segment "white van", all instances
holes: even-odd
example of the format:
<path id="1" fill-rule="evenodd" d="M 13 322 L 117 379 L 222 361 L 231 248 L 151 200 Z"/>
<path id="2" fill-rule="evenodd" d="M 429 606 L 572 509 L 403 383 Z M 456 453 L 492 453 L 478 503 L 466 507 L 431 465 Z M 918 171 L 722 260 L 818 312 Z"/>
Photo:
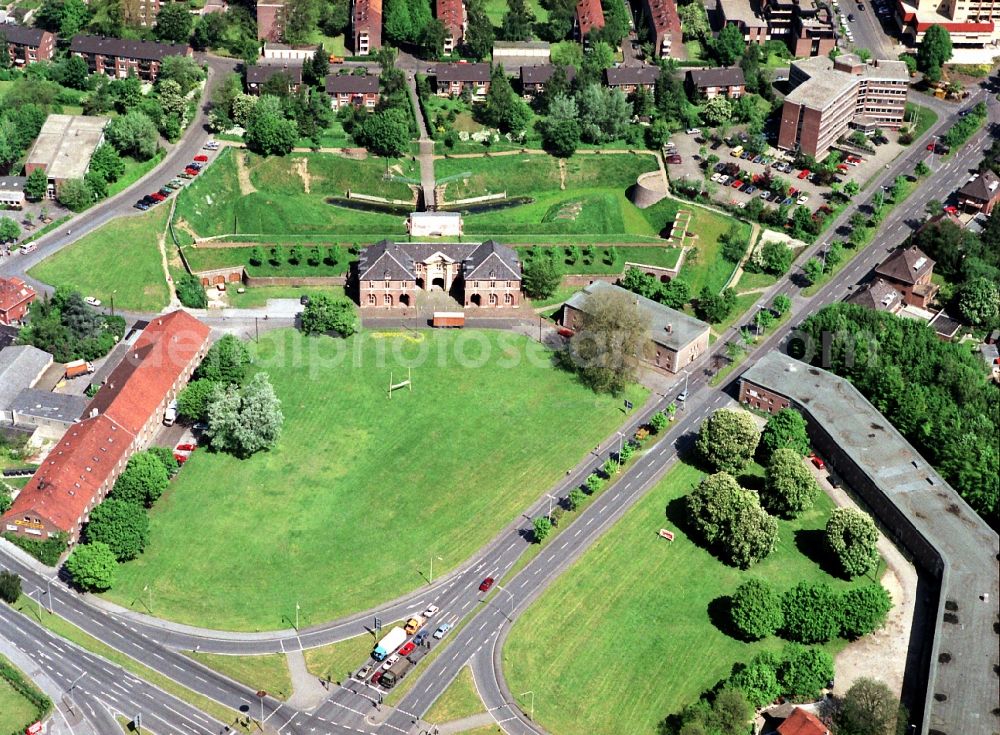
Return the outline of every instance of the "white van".
<path id="1" fill-rule="evenodd" d="M 163 422 L 164 426 L 171 426 L 175 423 L 177 416 L 177 404 L 176 400 L 172 400 L 168 405 L 165 411 Z"/>

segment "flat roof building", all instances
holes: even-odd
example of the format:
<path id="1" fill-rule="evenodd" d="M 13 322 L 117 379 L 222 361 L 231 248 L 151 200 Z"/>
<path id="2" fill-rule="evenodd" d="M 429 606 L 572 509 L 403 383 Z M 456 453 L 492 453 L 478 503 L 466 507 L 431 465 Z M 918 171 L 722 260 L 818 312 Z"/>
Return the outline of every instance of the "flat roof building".
<path id="1" fill-rule="evenodd" d="M 812 444 L 847 486 L 865 503 L 896 543 L 905 549 L 929 578 L 925 596 L 930 598 L 926 634 L 915 630 L 909 642 L 922 648 L 920 655 L 906 657 L 919 671 L 907 671 L 904 678 L 917 682 L 923 699 L 911 712 L 923 733 L 984 733 L 991 730 L 998 694 L 996 671 L 1000 661 L 994 625 L 1000 611 L 1000 570 L 997 559 L 1000 548 L 997 533 L 988 526 L 889 422 L 849 381 L 776 351 L 766 354 L 740 376 L 740 403 L 771 414 L 785 407 L 795 408 L 804 415 Z"/>
<path id="2" fill-rule="evenodd" d="M 12 423 L 11 406 L 22 391 L 34 386 L 54 361 L 51 354 L 29 345 L 13 345 L 0 350 L 0 419 L 6 423 Z"/>
<path id="3" fill-rule="evenodd" d="M 905 41 L 914 47 L 921 42 L 926 31 L 933 25 L 940 25 L 948 31 L 954 47 L 964 49 L 982 49 L 981 63 L 990 63 L 996 55 L 996 46 L 1000 41 L 1000 2 L 992 0 L 898 0 L 895 4 L 895 17 Z"/>
<path id="4" fill-rule="evenodd" d="M 784 100 L 778 137 L 778 148 L 802 152 L 819 158 L 825 155 L 831 146 L 852 127 L 868 130 L 876 127 L 898 129 L 903 123 L 909 78 L 907 68 L 902 61 L 878 60 L 867 63 L 854 54 L 844 54 L 833 60 L 824 55 L 792 62 L 790 66 L 789 83 L 791 90 Z"/>
<path id="5" fill-rule="evenodd" d="M 64 181 L 72 179 L 82 179 L 88 170 L 92 153 L 104 141 L 104 131 L 109 121 L 107 117 L 53 114 L 48 116 L 26 159 L 25 172 L 30 175 L 35 169 L 45 170 L 49 180 L 50 194 L 54 196 L 56 189 Z"/>

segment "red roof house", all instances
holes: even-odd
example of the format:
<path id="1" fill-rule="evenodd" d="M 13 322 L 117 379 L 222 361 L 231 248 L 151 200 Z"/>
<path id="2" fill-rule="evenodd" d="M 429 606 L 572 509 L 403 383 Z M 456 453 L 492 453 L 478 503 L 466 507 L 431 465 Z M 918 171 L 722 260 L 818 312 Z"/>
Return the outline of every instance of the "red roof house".
<path id="1" fill-rule="evenodd" d="M 803 709 L 796 707 L 791 714 L 777 729 L 778 735 L 830 735 L 829 728 L 817 717 L 813 714 Z"/>
<path id="2" fill-rule="evenodd" d="M 35 300 L 36 292 L 20 278 L 12 277 L 10 278 L 0 278 L 0 323 L 7 325 L 23 320 L 31 303 Z"/>

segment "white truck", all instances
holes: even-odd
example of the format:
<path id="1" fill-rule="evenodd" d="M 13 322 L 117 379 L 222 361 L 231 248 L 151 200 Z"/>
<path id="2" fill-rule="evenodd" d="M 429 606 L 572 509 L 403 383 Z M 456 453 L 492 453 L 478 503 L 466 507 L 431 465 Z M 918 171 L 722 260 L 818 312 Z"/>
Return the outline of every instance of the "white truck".
<path id="1" fill-rule="evenodd" d="M 397 649 L 405 642 L 407 635 L 403 628 L 397 627 L 393 627 L 390 631 L 376 646 L 372 653 L 372 658 L 378 661 L 382 661 Z"/>

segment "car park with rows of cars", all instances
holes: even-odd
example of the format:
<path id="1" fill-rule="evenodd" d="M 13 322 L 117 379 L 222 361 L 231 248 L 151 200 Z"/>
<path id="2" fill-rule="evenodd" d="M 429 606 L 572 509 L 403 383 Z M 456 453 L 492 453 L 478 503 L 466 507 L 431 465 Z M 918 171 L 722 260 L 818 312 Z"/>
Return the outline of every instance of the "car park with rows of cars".
<path id="1" fill-rule="evenodd" d="M 168 198 L 175 191 L 183 187 L 186 181 L 196 177 L 209 160 L 208 154 L 199 154 L 194 156 L 192 162 L 186 165 L 183 171 L 158 190 L 137 200 L 133 207 L 141 211 L 145 211 Z M 204 150 L 216 151 L 220 148 L 218 142 L 210 140 L 203 146 Z"/>

